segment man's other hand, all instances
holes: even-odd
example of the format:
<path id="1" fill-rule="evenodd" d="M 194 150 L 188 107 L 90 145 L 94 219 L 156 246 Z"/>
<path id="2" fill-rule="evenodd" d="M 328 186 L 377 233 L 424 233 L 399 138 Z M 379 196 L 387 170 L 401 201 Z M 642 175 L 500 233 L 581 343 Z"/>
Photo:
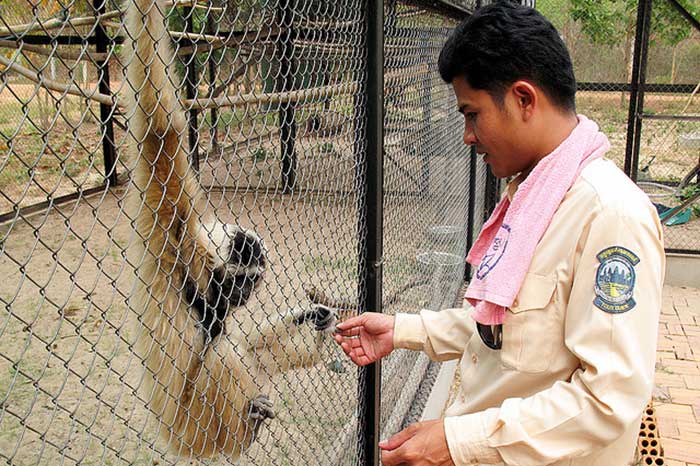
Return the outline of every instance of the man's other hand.
<path id="1" fill-rule="evenodd" d="M 382 451 L 381 458 L 383 466 L 454 466 L 449 451 L 444 430 L 444 424 L 442 419 L 415 423 L 378 445 Z"/>
<path id="2" fill-rule="evenodd" d="M 355 364 L 362 366 L 372 363 L 387 355 L 394 349 L 393 341 L 395 317 L 378 313 L 364 313 L 358 316 L 351 318 L 337 325 L 337 330 L 333 337 Z"/>

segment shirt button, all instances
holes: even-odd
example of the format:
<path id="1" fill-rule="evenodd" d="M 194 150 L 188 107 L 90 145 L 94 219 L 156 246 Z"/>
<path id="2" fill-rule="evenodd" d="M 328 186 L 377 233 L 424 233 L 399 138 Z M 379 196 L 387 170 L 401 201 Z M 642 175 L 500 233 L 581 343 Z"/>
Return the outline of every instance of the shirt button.
<path id="1" fill-rule="evenodd" d="M 476 354 L 472 354 L 472 355 L 471 359 L 473 364 L 476 365 L 478 361 L 477 355 Z"/>
<path id="2" fill-rule="evenodd" d="M 519 302 L 517 298 L 513 301 L 513 305 L 511 306 L 515 307 L 518 307 L 519 303 Z"/>

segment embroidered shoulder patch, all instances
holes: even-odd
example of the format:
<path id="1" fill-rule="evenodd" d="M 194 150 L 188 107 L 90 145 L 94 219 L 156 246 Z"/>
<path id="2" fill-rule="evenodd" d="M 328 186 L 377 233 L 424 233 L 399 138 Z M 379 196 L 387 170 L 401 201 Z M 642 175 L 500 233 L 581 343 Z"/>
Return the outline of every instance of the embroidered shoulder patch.
<path id="1" fill-rule="evenodd" d="M 639 263 L 640 259 L 632 251 L 620 246 L 612 246 L 601 251 L 596 255 L 600 263 L 596 275 L 594 305 L 607 313 L 617 314 L 626 312 L 633 308 L 636 304 L 633 297 L 636 276 L 634 267 Z"/>

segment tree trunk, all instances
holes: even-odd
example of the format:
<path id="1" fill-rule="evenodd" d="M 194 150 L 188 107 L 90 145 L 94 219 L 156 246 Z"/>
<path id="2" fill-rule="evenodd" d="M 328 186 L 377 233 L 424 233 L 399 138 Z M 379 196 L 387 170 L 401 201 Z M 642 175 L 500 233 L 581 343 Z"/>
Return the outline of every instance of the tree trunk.
<path id="1" fill-rule="evenodd" d="M 39 120 L 42 131 L 48 131 L 50 124 L 50 101 L 49 90 L 42 86 L 38 89 L 36 98 L 39 108 Z M 33 66 L 38 69 L 40 68 L 32 63 L 34 54 L 26 54 L 28 59 Z"/>
<path id="2" fill-rule="evenodd" d="M 672 60 L 670 80 L 670 84 L 675 84 L 676 82 L 676 78 L 678 63 L 677 64 L 678 55 L 678 51 L 680 47 L 680 43 L 673 46 Z"/>
<path id="3" fill-rule="evenodd" d="M 627 83 L 631 83 L 632 78 L 633 60 L 632 60 L 635 43 L 635 37 L 634 33 L 635 31 L 634 24 L 628 26 L 625 37 L 624 62 L 624 75 L 623 82 Z M 625 108 L 625 98 L 626 94 L 623 90 L 620 97 L 620 107 Z"/>

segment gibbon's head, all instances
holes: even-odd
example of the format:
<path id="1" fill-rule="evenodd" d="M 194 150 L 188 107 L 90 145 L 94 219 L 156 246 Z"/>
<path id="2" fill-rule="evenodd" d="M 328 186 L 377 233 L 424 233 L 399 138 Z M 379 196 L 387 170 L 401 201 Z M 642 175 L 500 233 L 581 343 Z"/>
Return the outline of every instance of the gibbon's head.
<path id="1" fill-rule="evenodd" d="M 223 296 L 227 298 L 229 305 L 236 306 L 242 305 L 249 299 L 252 292 L 259 283 L 264 274 L 267 261 L 266 252 L 262 240 L 253 232 L 231 224 L 218 224 L 222 231 L 223 240 L 220 244 L 218 253 L 223 261 L 219 270 L 219 278 L 215 269 L 215 279 L 221 279 Z"/>
<path id="2" fill-rule="evenodd" d="M 201 241 L 207 245 L 213 260 L 211 281 L 207 284 L 206 300 L 210 306 L 223 310 L 226 305 L 239 306 L 246 302 L 264 274 L 267 262 L 266 251 L 262 240 L 253 232 L 232 224 L 225 224 L 217 221 L 212 224 L 207 225 L 200 231 Z M 192 290 L 201 294 L 203 290 Z"/>
<path id="3" fill-rule="evenodd" d="M 260 281 L 264 274 L 267 259 L 263 241 L 256 235 L 235 225 L 216 222 L 202 229 L 200 233 L 206 240 L 211 256 L 214 260 L 210 276 L 205 288 L 200 287 L 191 277 L 186 280 L 184 290 L 187 301 L 195 311 L 200 325 L 205 334 L 205 341 L 212 341 L 225 330 L 225 322 L 230 313 L 231 308 L 245 304 Z"/>

